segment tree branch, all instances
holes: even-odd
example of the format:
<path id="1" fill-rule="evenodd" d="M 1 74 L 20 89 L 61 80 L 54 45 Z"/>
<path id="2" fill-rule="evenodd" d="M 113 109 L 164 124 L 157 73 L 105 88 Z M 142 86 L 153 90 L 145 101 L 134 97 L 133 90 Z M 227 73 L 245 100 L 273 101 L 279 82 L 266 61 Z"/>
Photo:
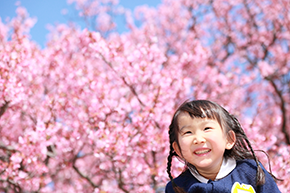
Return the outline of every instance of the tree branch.
<path id="1" fill-rule="evenodd" d="M 93 182 L 91 178 L 83 173 L 77 168 L 76 164 L 76 160 L 78 159 L 77 155 L 76 155 L 73 160 L 73 169 L 83 178 L 88 182 L 89 182 L 90 185 L 95 188 L 98 188 L 99 186 Z"/>
<path id="2" fill-rule="evenodd" d="M 0 119 L 1 117 L 5 112 L 7 109 L 10 102 L 11 101 L 5 101 L 4 103 L 0 108 Z"/>
<path id="3" fill-rule="evenodd" d="M 290 144 L 290 137 L 288 132 L 287 131 L 287 119 L 286 114 L 287 116 L 287 111 L 285 105 L 286 107 L 286 103 L 283 97 L 281 92 L 278 88 L 274 81 L 274 80 L 269 77 L 264 78 L 267 80 L 268 80 L 273 87 L 280 100 L 280 108 L 282 112 L 282 121 L 281 130 L 284 135 L 285 135 L 286 142 L 289 146 Z"/>

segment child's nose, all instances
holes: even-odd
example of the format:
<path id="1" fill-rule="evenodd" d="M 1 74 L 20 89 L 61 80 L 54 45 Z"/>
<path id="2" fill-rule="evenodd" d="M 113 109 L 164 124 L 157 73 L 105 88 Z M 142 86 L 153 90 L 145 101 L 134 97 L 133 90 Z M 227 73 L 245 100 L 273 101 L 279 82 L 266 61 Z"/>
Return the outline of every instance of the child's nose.
<path id="1" fill-rule="evenodd" d="M 193 140 L 193 143 L 196 144 L 204 143 L 205 141 L 205 140 L 202 136 L 196 135 Z"/>

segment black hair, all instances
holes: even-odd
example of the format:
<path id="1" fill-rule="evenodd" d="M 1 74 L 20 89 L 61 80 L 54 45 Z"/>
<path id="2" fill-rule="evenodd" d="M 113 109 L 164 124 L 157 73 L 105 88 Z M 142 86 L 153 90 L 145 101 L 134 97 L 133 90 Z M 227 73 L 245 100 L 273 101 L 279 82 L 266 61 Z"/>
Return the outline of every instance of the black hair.
<path id="1" fill-rule="evenodd" d="M 179 147 L 178 136 L 179 129 L 178 124 L 178 117 L 182 112 L 186 112 L 193 118 L 203 118 L 214 119 L 219 123 L 225 134 L 229 134 L 229 131 L 233 131 L 236 137 L 236 141 L 234 145 L 230 150 L 225 149 L 224 156 L 226 158 L 232 158 L 236 160 L 251 159 L 255 160 L 257 166 L 256 179 L 256 183 L 257 187 L 265 183 L 265 174 L 253 149 L 249 140 L 241 126 L 238 120 L 226 110 L 218 104 L 214 102 L 206 100 L 194 100 L 190 101 L 186 101 L 178 108 L 173 117 L 171 123 L 169 127 L 169 132 L 170 150 L 169 155 L 167 161 L 167 172 L 172 183 L 173 188 L 176 193 L 180 193 L 185 192 L 182 188 L 177 186 L 173 179 L 171 172 L 172 157 L 178 156 L 173 147 L 173 143 L 176 142 Z"/>

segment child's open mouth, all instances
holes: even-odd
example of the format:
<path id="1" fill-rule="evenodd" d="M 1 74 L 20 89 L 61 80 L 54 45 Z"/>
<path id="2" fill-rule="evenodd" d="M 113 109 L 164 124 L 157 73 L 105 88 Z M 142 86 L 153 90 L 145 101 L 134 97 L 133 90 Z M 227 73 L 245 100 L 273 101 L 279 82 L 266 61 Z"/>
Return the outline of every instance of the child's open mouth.
<path id="1" fill-rule="evenodd" d="M 206 154 L 207 153 L 211 151 L 212 150 L 209 149 L 205 150 L 200 150 L 193 152 L 197 155 Z"/>

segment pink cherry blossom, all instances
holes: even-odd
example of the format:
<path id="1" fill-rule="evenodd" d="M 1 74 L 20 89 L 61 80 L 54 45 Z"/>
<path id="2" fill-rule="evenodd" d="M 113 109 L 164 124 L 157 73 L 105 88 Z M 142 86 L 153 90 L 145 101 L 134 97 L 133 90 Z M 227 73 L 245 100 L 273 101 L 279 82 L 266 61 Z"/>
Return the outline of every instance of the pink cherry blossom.
<path id="1" fill-rule="evenodd" d="M 285 180 L 276 182 L 282 192 L 290 191 L 289 123 L 289 59 L 290 15 L 286 8 L 289 4 L 287 0 L 278 1 L 240 1 L 166 0 L 156 7 L 140 6 L 132 12 L 120 6 L 116 0 L 93 1 L 79 0 L 69 0 L 68 4 L 73 4 L 82 18 L 96 21 L 97 25 L 82 29 L 76 25 L 61 24 L 50 27 L 49 39 L 45 48 L 41 49 L 30 39 L 30 29 L 37 20 L 30 17 L 25 8 L 19 6 L 16 11 L 18 15 L 5 23 L 0 19 L 0 185 L 9 191 L 72 192 L 154 192 L 163 188 L 169 180 L 166 171 L 166 162 L 169 149 L 168 128 L 174 111 L 186 98 L 209 99 L 218 102 L 233 114 L 237 116 L 255 149 L 266 151 L 270 157 L 269 162 L 265 155 L 257 153 L 262 163 L 267 167 L 270 161 L 274 175 Z M 114 15 L 125 14 L 130 31 L 122 34 L 115 33 L 117 27 Z M 179 175 L 185 165 L 175 158 L 171 169 L 173 176 Z"/>

